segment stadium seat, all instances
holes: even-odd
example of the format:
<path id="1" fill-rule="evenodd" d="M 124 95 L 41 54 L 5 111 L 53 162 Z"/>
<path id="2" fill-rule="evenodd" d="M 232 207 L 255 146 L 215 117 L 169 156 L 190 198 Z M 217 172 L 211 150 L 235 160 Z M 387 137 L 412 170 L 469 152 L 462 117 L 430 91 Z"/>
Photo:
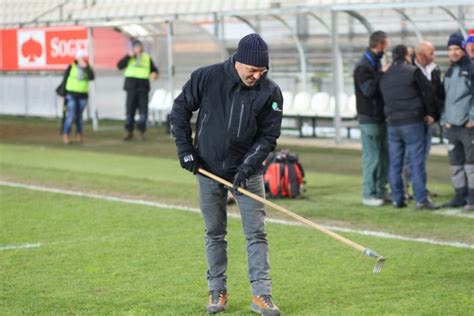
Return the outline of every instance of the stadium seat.
<path id="1" fill-rule="evenodd" d="M 171 103 L 166 101 L 169 94 L 165 89 L 158 89 L 154 91 L 154 92 L 148 106 L 152 123 L 161 123 L 165 121 L 167 116 L 171 110 Z"/>
<path id="2" fill-rule="evenodd" d="M 288 109 L 286 109 L 284 115 L 287 116 L 307 116 L 310 107 L 311 101 L 311 95 L 307 92 L 299 92 L 295 97 L 292 106 Z"/>
<path id="3" fill-rule="evenodd" d="M 322 115 L 323 114 L 327 113 L 327 110 L 329 106 L 330 100 L 330 95 L 326 92 L 318 92 L 312 97 L 311 104 L 310 112 L 312 116 L 316 116 L 317 117 Z"/>
<path id="4" fill-rule="evenodd" d="M 335 115 L 335 109 L 336 111 L 335 104 L 335 98 L 333 95 L 330 99 L 329 105 L 325 112 L 320 115 L 321 117 L 328 118 L 333 118 Z M 347 107 L 348 97 L 346 93 L 342 92 L 341 94 L 340 92 L 340 114 L 342 115 L 344 109 Z"/>
<path id="5" fill-rule="evenodd" d="M 349 98 L 347 104 L 345 108 L 341 113 L 341 117 L 345 119 L 355 119 L 357 115 L 356 103 L 356 99 L 355 94 L 352 94 Z"/>
<path id="6" fill-rule="evenodd" d="M 290 110 L 290 112 L 293 105 L 293 103 L 294 97 L 292 92 L 288 91 L 284 91 L 282 92 L 283 100 L 283 111 L 285 115 L 288 110 Z"/>

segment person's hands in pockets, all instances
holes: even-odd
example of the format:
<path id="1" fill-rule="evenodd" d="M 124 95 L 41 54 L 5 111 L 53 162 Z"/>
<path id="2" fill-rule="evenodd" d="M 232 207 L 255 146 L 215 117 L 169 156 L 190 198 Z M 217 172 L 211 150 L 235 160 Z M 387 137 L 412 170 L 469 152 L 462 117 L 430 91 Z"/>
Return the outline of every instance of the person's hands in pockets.
<path id="1" fill-rule="evenodd" d="M 180 163 L 182 168 L 187 170 L 195 175 L 198 171 L 199 166 L 198 161 L 198 157 L 195 152 L 189 152 L 184 154 L 179 157 Z"/>

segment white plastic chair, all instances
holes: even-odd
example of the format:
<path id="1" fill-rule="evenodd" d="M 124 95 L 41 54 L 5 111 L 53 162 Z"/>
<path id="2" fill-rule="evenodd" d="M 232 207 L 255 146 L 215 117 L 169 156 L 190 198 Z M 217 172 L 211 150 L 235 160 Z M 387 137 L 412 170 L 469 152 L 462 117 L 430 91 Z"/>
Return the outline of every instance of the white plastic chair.
<path id="1" fill-rule="evenodd" d="M 335 98 L 336 97 L 332 96 L 328 107 L 326 111 L 321 116 L 321 117 L 332 118 L 335 116 Z M 342 114 L 344 109 L 347 107 L 348 97 L 343 91 L 341 94 L 340 92 L 340 113 Z"/>
<path id="2" fill-rule="evenodd" d="M 326 92 L 317 92 L 313 97 L 311 101 L 311 107 L 310 111 L 313 116 L 322 116 L 320 115 L 326 113 L 329 106 L 330 100 L 330 95 Z"/>
<path id="3" fill-rule="evenodd" d="M 356 98 L 355 94 L 352 94 L 349 98 L 347 104 L 347 105 L 343 112 L 341 112 L 341 116 L 342 118 L 351 119 L 356 118 L 357 114 L 356 102 Z"/>
<path id="4" fill-rule="evenodd" d="M 167 98 L 168 92 L 164 89 L 158 89 L 154 91 L 154 92 L 150 101 L 148 105 L 149 111 L 151 115 L 150 116 L 152 119 L 152 123 L 160 123 L 166 121 L 166 116 L 170 113 L 171 109 L 171 103 L 167 102 Z"/>
<path id="5" fill-rule="evenodd" d="M 301 92 L 297 93 L 294 99 L 292 107 L 286 111 L 285 115 L 292 115 L 307 116 L 308 114 L 311 103 L 311 95 L 307 92 Z"/>
<path id="6" fill-rule="evenodd" d="M 282 92 L 283 100 L 283 114 L 286 114 L 288 110 L 290 112 L 293 105 L 294 97 L 292 92 L 288 91 L 284 91 Z"/>

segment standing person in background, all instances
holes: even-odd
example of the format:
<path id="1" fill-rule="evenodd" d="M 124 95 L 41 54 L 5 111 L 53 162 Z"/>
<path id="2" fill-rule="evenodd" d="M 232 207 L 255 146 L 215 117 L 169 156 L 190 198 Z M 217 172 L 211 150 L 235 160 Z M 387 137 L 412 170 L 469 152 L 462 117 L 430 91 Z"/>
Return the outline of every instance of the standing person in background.
<path id="1" fill-rule="evenodd" d="M 70 136 L 73 124 L 76 123 L 76 136 L 75 140 L 81 144 L 83 141 L 83 112 L 87 104 L 89 88 L 89 81 L 94 80 L 95 76 L 93 70 L 89 64 L 87 58 L 87 53 L 83 50 L 78 50 L 75 55 L 75 61 L 65 70 L 63 81 L 65 84 L 65 97 L 67 110 L 63 128 L 63 140 L 64 144 L 70 144 L 71 140 Z"/>
<path id="2" fill-rule="evenodd" d="M 474 29 L 471 29 L 465 42 L 465 49 L 467 53 L 471 60 L 474 60 Z"/>
<path id="3" fill-rule="evenodd" d="M 444 79 L 445 99 L 445 105 L 441 118 L 441 122 L 446 129 L 446 135 L 448 139 L 448 152 L 451 171 L 451 178 L 455 191 L 455 197 L 444 206 L 449 207 L 460 207 L 464 206 L 465 210 L 474 211 L 474 65 L 463 49 L 463 39 L 461 35 L 457 33 L 453 33 L 448 40 L 448 54 L 451 64 L 447 71 Z"/>
<path id="4" fill-rule="evenodd" d="M 158 79 L 158 70 L 150 56 L 144 50 L 143 44 L 138 40 L 132 41 L 132 51 L 121 59 L 117 65 L 119 70 L 125 69 L 124 75 L 125 77 L 124 89 L 127 93 L 126 102 L 126 116 L 124 128 L 126 132 L 122 140 L 127 141 L 133 139 L 133 132 L 135 125 L 135 115 L 137 108 L 139 112 L 139 119 L 136 127 L 140 131 L 139 140 L 144 140 L 148 116 L 148 96 L 150 89 L 149 79 L 154 80 Z"/>
<path id="5" fill-rule="evenodd" d="M 389 157 L 389 179 L 392 195 L 393 207 L 400 208 L 407 206 L 404 196 L 404 188 L 402 178 L 402 171 L 405 152 L 408 152 L 413 181 L 414 195 L 417 209 L 432 210 L 439 208 L 428 199 L 426 187 L 426 126 L 425 122 L 433 122 L 436 110 L 433 91 L 430 83 L 422 73 L 420 69 L 410 64 L 410 57 L 407 47 L 403 45 L 397 45 L 392 51 L 393 64 L 383 75 L 380 81 L 380 88 L 384 101 L 384 111 L 387 119 L 388 129 Z"/>
<path id="6" fill-rule="evenodd" d="M 369 42 L 369 46 L 362 57 L 357 63 L 354 72 L 354 79 L 358 118 L 360 127 L 363 150 L 363 197 L 362 204 L 369 206 L 379 206 L 383 205 L 387 195 L 386 191 L 388 167 L 388 150 L 385 117 L 383 110 L 383 100 L 378 88 L 378 84 L 382 74 L 388 69 L 389 65 L 381 66 L 381 60 L 385 52 L 389 46 L 389 41 L 386 33 L 382 31 L 378 31 L 371 34 Z"/>
<path id="7" fill-rule="evenodd" d="M 438 66 L 434 61 L 435 57 L 435 52 L 434 45 L 428 41 L 420 41 L 415 47 L 415 54 L 413 62 L 414 65 L 421 70 L 422 74 L 426 77 L 431 84 L 432 92 L 429 93 L 434 93 L 434 98 L 435 106 L 432 115 L 433 120 L 429 119 L 426 122 L 426 140 L 425 161 L 427 161 L 430 153 L 432 142 L 432 127 L 435 122 L 439 120 L 443 105 L 444 99 L 444 88 L 441 79 L 441 72 Z M 408 187 L 411 180 L 411 176 L 409 159 L 406 155 L 404 171 L 404 178 L 406 195 L 409 196 L 408 191 Z M 428 191 L 429 196 L 437 195 L 432 192 Z"/>

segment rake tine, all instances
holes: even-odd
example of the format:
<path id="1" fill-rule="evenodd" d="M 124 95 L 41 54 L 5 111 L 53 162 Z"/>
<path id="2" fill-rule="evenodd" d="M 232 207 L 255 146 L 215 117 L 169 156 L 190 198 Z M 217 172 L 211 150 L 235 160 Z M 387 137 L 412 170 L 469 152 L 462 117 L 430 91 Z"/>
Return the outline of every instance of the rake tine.
<path id="1" fill-rule="evenodd" d="M 371 257 L 375 257 L 377 260 L 373 270 L 373 273 L 377 273 L 381 272 L 385 262 L 385 258 L 381 256 L 374 251 L 368 248 L 366 248 L 363 253 L 364 253 L 364 255 Z"/>

